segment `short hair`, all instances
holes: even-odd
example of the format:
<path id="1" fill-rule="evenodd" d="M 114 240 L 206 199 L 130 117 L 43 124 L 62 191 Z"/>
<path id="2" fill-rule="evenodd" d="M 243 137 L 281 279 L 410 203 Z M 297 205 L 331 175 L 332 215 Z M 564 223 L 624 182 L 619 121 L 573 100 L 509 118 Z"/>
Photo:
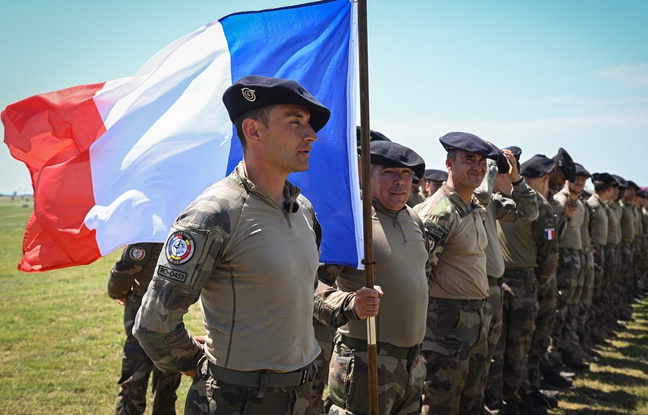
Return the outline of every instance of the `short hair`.
<path id="1" fill-rule="evenodd" d="M 243 151 L 245 152 L 247 145 L 246 139 L 242 128 L 242 124 L 245 119 L 249 118 L 260 122 L 267 127 L 269 123 L 269 115 L 271 110 L 274 106 L 265 106 L 263 107 L 255 108 L 240 115 L 235 119 L 234 123 L 239 140 L 240 140 Z"/>
<path id="2" fill-rule="evenodd" d="M 603 182 L 601 181 L 593 181 L 594 187 L 595 192 L 599 194 L 604 192 L 608 190 L 608 189 L 612 187 L 612 184 Z"/>
<path id="3" fill-rule="evenodd" d="M 456 161 L 456 150 L 448 150 L 447 153 L 447 158 L 452 159 L 450 160 Z"/>

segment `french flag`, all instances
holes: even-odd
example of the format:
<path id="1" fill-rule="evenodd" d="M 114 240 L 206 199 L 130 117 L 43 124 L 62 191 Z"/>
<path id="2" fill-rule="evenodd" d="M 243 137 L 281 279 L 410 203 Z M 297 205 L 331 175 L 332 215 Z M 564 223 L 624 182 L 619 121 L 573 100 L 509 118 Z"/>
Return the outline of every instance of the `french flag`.
<path id="1" fill-rule="evenodd" d="M 164 242 L 177 215 L 207 187 L 228 175 L 243 156 L 240 144 L 221 98 L 225 89 L 245 74 L 295 79 L 332 111 L 331 119 L 320 132 L 312 150 L 309 171 L 288 177 L 312 201 L 324 231 L 320 261 L 358 267 L 362 256 L 362 224 L 355 138 L 357 79 L 356 54 L 356 5 L 350 0 L 331 0 L 269 10 L 233 14 L 200 28 L 169 45 L 152 57 L 133 77 L 95 84 L 79 86 L 31 97 L 8 106 L 2 113 L 6 142 L 14 158 L 23 161 L 30 171 L 34 193 L 34 210 L 26 228 L 19 271 L 34 272 L 90 263 L 129 242 Z"/>

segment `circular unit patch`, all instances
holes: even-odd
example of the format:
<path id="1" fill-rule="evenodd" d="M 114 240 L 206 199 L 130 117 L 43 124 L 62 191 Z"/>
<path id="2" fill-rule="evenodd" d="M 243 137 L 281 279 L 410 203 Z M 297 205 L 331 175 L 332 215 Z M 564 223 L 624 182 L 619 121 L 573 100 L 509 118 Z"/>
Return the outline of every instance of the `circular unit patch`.
<path id="1" fill-rule="evenodd" d="M 141 261 L 145 258 L 146 254 L 146 250 L 142 247 L 136 245 L 131 247 L 128 253 L 129 256 L 131 260 L 136 261 Z"/>
<path id="2" fill-rule="evenodd" d="M 178 265 L 188 262 L 192 257 L 195 250 L 195 244 L 191 235 L 183 231 L 175 231 L 169 238 L 166 245 L 166 258 L 170 263 Z"/>

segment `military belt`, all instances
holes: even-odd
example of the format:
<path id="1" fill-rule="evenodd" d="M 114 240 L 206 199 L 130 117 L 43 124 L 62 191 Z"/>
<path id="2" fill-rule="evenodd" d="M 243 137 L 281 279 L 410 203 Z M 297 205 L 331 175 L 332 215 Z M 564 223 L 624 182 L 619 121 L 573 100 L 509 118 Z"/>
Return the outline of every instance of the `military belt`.
<path id="1" fill-rule="evenodd" d="M 456 305 L 476 310 L 480 310 L 486 302 L 487 300 L 486 298 L 482 299 L 467 300 L 459 299 L 450 299 L 430 297 L 430 300 L 440 303 Z"/>
<path id="2" fill-rule="evenodd" d="M 389 356 L 400 359 L 407 359 L 410 363 L 420 355 L 421 348 L 421 344 L 411 347 L 401 347 L 386 343 L 379 343 L 377 345 L 377 350 L 383 352 Z M 367 341 L 350 337 L 341 334 L 341 342 L 350 348 L 363 351 L 367 351 Z"/>
<path id="3" fill-rule="evenodd" d="M 267 371 L 239 371 L 221 367 L 209 362 L 209 374 L 215 379 L 238 386 L 256 388 L 270 388 L 293 387 L 300 386 L 312 380 L 316 373 L 316 366 L 312 363 L 305 367 L 296 371 L 284 373 L 271 372 Z"/>
<path id="4" fill-rule="evenodd" d="M 488 278 L 489 283 L 494 284 L 500 287 L 502 287 L 503 283 L 503 279 L 500 277 L 501 278 L 497 278 L 490 276 L 486 277 Z"/>
<path id="5" fill-rule="evenodd" d="M 535 276 L 535 269 L 533 268 L 527 268 L 523 269 L 505 269 L 504 274 L 504 276 L 510 277 L 521 278 L 529 278 Z"/>

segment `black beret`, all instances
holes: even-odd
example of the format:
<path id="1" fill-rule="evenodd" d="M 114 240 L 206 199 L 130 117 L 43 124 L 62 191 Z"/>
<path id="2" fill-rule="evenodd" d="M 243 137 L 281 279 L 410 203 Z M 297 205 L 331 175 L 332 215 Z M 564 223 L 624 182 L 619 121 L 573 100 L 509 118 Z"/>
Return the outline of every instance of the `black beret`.
<path id="1" fill-rule="evenodd" d="M 544 155 L 538 155 L 535 155 L 528 160 L 521 164 L 520 173 L 522 176 L 530 178 L 537 178 L 545 176 L 551 173 L 556 164 L 554 160 L 549 158 Z"/>
<path id="2" fill-rule="evenodd" d="M 628 184 L 626 180 L 620 176 L 613 174 L 612 173 L 612 177 L 616 180 L 616 182 L 620 188 L 624 188 L 624 189 L 628 187 Z"/>
<path id="3" fill-rule="evenodd" d="M 634 188 L 635 191 L 637 191 L 641 189 L 635 182 L 629 180 L 628 182 L 627 180 L 628 187 L 630 187 Z"/>
<path id="4" fill-rule="evenodd" d="M 615 180 L 613 176 L 608 173 L 595 173 L 591 175 L 591 178 L 593 182 L 600 182 L 604 184 L 611 185 L 618 185 L 617 181 Z"/>
<path id="5" fill-rule="evenodd" d="M 472 153 L 475 153 L 491 159 L 498 160 L 499 156 L 496 150 L 484 140 L 474 134 L 462 132 L 450 132 L 441 137 L 439 140 L 446 151 L 456 150 L 460 150 Z"/>
<path id="6" fill-rule="evenodd" d="M 448 177 L 448 172 L 443 170 L 430 169 L 426 169 L 424 174 L 424 178 L 428 181 L 437 181 L 441 182 L 443 181 L 447 181 Z"/>
<path id="7" fill-rule="evenodd" d="M 410 149 L 397 143 L 389 141 L 381 141 L 379 140 L 370 142 L 371 164 L 381 165 L 387 167 L 404 167 L 412 169 L 417 178 L 423 177 L 425 170 L 425 161 L 417 153 Z"/>
<path id="8" fill-rule="evenodd" d="M 294 80 L 290 80 L 252 75 L 243 77 L 225 90 L 222 99 L 229 114 L 230 120 L 234 122 L 241 115 L 251 110 L 267 106 L 286 104 L 305 106 L 310 112 L 310 124 L 314 130 L 318 131 L 325 126 L 330 117 L 330 111 L 301 85 Z"/>
<path id="9" fill-rule="evenodd" d="M 503 151 L 498 148 L 493 144 L 489 142 L 486 142 L 497 152 L 498 156 L 497 160 L 498 172 L 500 174 L 505 174 L 509 173 L 511 167 L 509 164 L 508 160 L 504 154 Z"/>
<path id="10" fill-rule="evenodd" d="M 522 153 L 522 149 L 520 147 L 514 146 L 511 146 L 503 148 L 503 150 L 510 150 L 515 157 L 518 161 L 518 163 Z"/>
<path id="11" fill-rule="evenodd" d="M 588 178 L 592 176 L 591 175 L 582 165 L 578 163 L 574 163 L 575 169 L 575 176 L 588 177 Z"/>
<path id="12" fill-rule="evenodd" d="M 648 196 L 646 190 L 641 189 L 636 192 L 636 195 L 641 198 L 646 198 Z"/>
<path id="13" fill-rule="evenodd" d="M 370 130 L 370 141 L 392 141 L 387 137 L 383 134 L 379 132 L 374 130 Z M 357 147 L 361 146 L 361 127 L 357 125 Z"/>
<path id="14" fill-rule="evenodd" d="M 575 180 L 575 168 L 574 163 L 570 155 L 563 148 L 559 148 L 558 152 L 554 158 L 556 164 L 563 172 L 568 181 L 573 183 Z"/>

